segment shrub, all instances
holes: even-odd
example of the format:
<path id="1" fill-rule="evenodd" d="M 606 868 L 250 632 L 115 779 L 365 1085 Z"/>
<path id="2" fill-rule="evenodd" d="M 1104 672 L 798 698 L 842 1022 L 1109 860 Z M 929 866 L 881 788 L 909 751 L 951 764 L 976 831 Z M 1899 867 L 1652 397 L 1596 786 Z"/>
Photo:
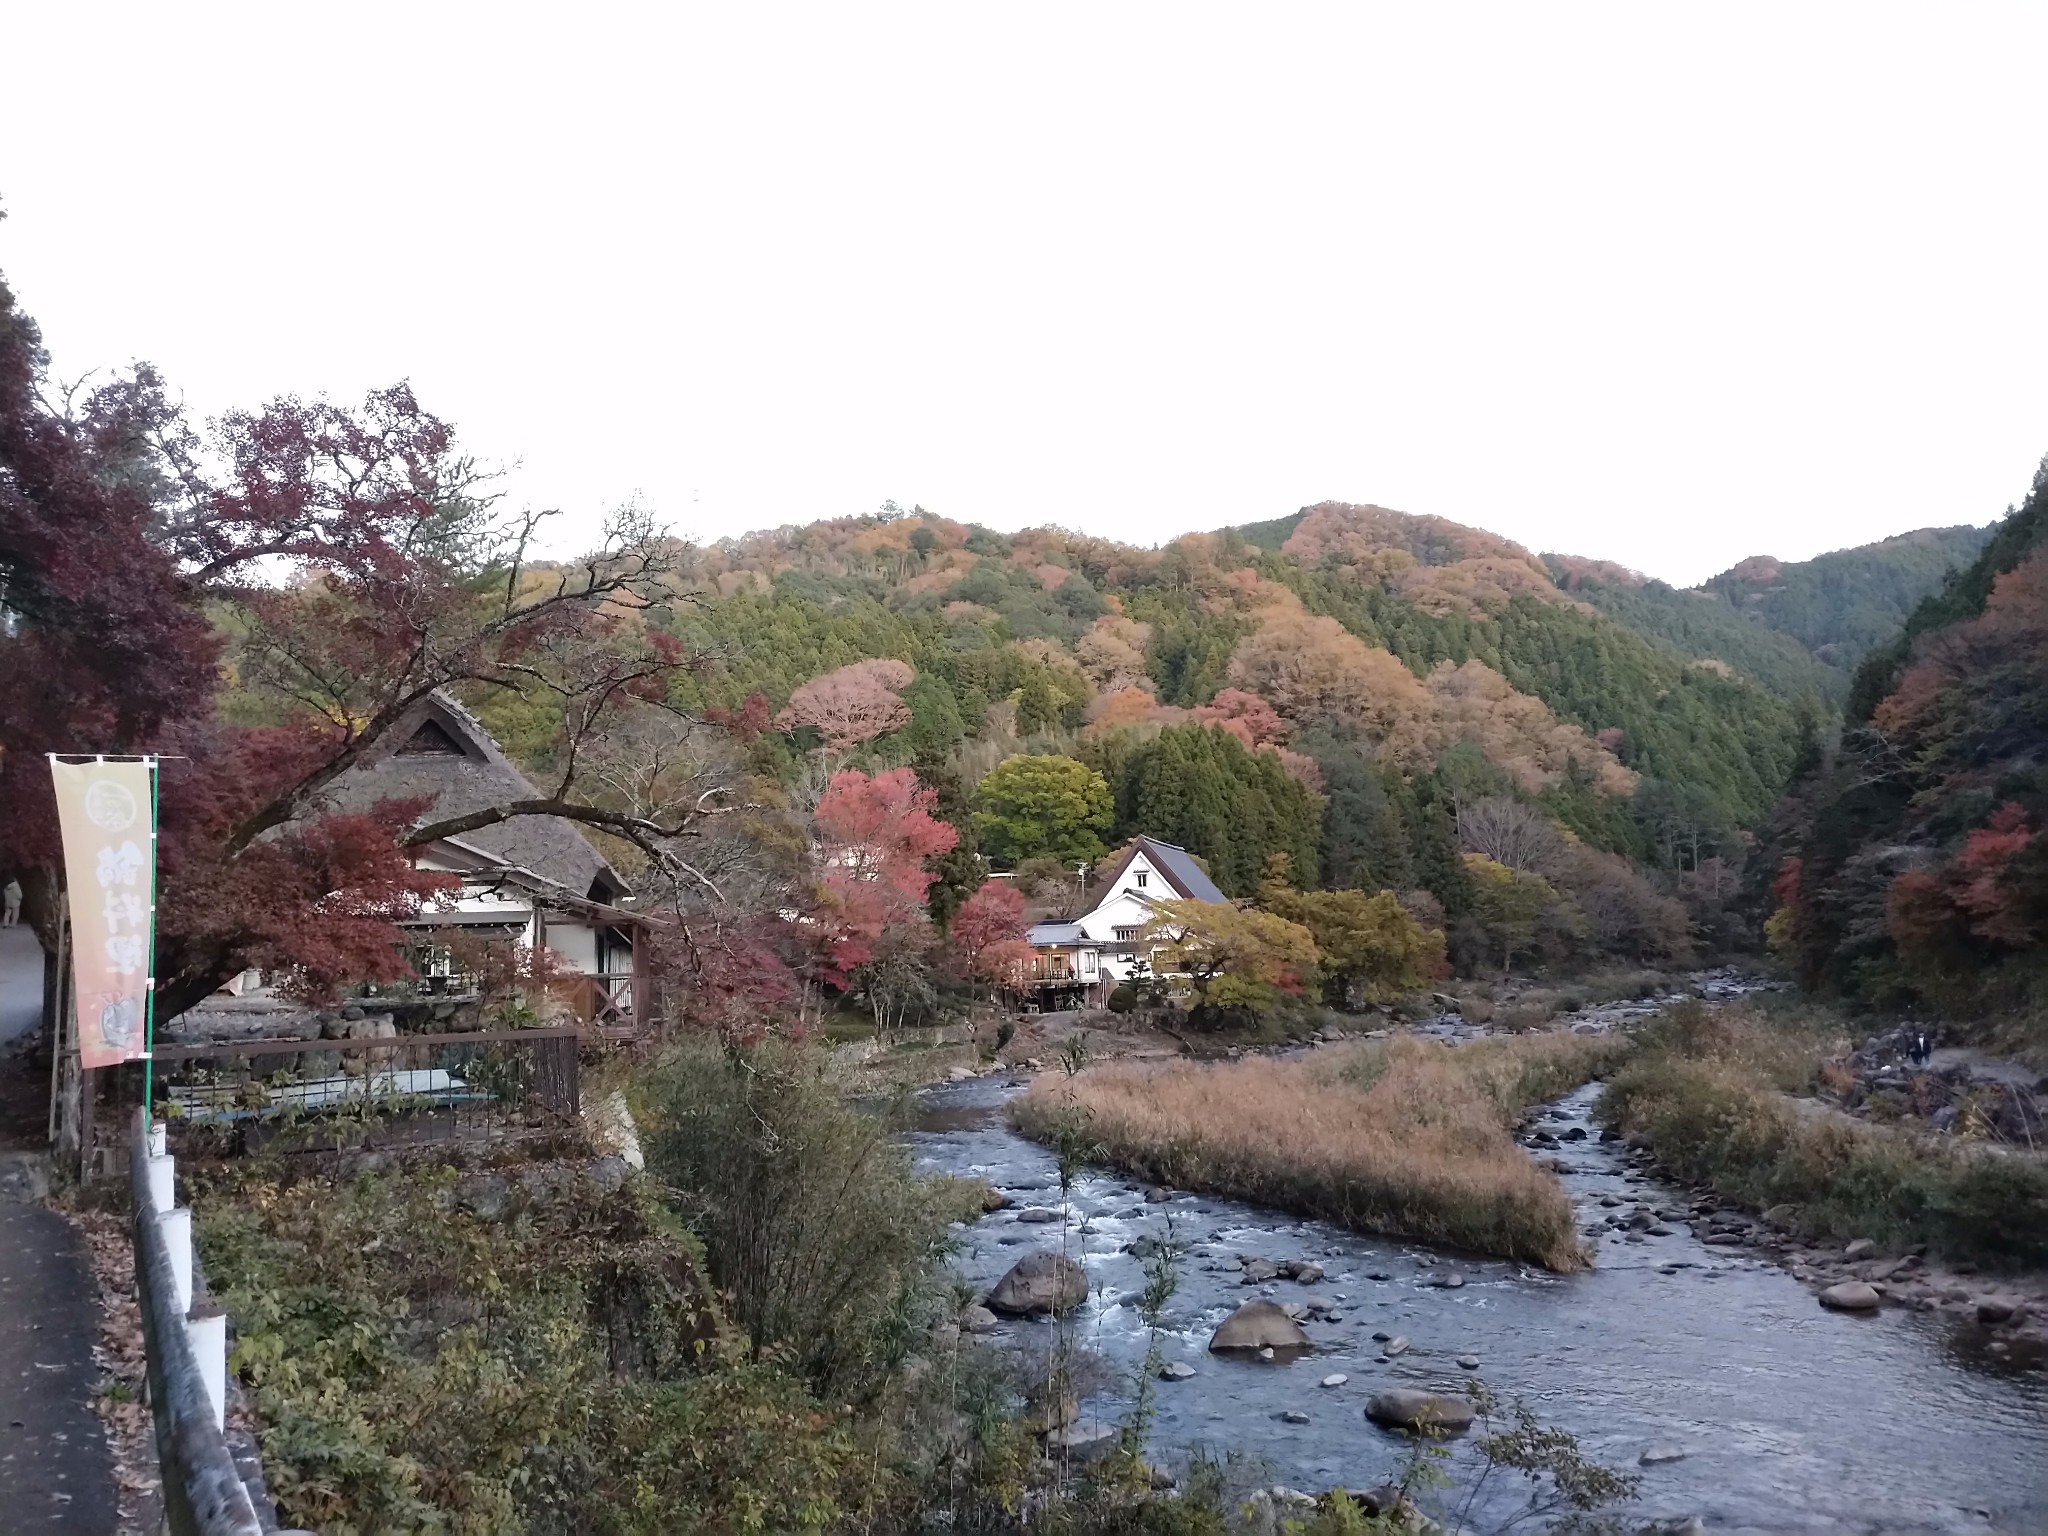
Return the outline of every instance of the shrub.
<path id="1" fill-rule="evenodd" d="M 1922 1243 L 1951 1258 L 2039 1264 L 2048 1261 L 2048 1169 L 2035 1159 L 1960 1148 L 1917 1132 L 1859 1123 L 1818 1104 L 1803 1108 L 1788 1095 L 1811 1087 L 1832 1045 L 1826 1020 L 1733 1007 L 1712 1012 L 1691 1001 L 1672 1008 L 1641 1035 L 1638 1053 L 1611 1081 L 1596 1112 L 1604 1122 L 1646 1137 L 1660 1159 L 1677 1173 L 1756 1209 L 1795 1203 L 1811 1232 L 1839 1238 L 1870 1236 L 1900 1248 Z"/>
<path id="2" fill-rule="evenodd" d="M 1138 988 L 1131 981 L 1125 981 L 1115 987 L 1108 998 L 1107 1007 L 1112 1012 L 1120 1014 L 1129 1013 L 1137 1007 L 1140 997 Z"/>
<path id="3" fill-rule="evenodd" d="M 346 1536 L 393 1531 L 614 1533 L 821 1529 L 870 1500 L 870 1467 L 843 1421 L 822 1412 L 797 1378 L 736 1358 L 704 1284 L 701 1252 L 640 1179 L 606 1191 L 575 1162 L 530 1164 L 466 1175 L 446 1166 L 416 1166 L 402 1173 L 286 1180 L 262 1163 L 215 1175 L 197 1206 L 201 1255 L 238 1326 L 233 1366 L 256 1408 L 267 1475 L 288 1523 Z"/>
<path id="4" fill-rule="evenodd" d="M 742 1051 L 704 1041 L 681 1046 L 659 1062 L 646 1085 L 648 1162 L 703 1243 L 713 1278 L 727 1292 L 756 1358 L 787 1357 L 814 1386 L 837 1402 L 870 1396 L 902 1358 L 918 1315 L 928 1303 L 945 1237 L 945 1216 L 895 1138 L 896 1119 L 852 1107 L 823 1075 L 821 1059 L 799 1046 L 772 1040 Z"/>

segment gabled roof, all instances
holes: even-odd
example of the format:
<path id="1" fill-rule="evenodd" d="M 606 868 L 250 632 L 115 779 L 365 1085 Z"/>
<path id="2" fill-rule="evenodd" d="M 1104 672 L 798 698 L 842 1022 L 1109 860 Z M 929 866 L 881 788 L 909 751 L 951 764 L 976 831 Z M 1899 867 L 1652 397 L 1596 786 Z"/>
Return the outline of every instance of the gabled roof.
<path id="1" fill-rule="evenodd" d="M 506 757 L 481 723 L 449 695 L 438 692 L 413 707 L 384 737 L 375 753 L 328 788 L 323 799 L 327 810 L 362 810 L 382 799 L 430 799 L 429 820 L 459 815 L 516 800 L 541 798 L 539 792 Z M 465 852 L 484 855 L 506 869 L 530 872 L 575 897 L 608 902 L 631 889 L 573 821 L 551 816 L 522 816 L 460 834 L 459 845 Z"/>
<path id="2" fill-rule="evenodd" d="M 1081 945 L 1089 942 L 1079 923 L 1072 921 L 1050 921 L 1032 924 L 1026 932 L 1026 941 L 1034 946 L 1051 947 L 1067 945 Z"/>
<path id="3" fill-rule="evenodd" d="M 1091 910 L 1100 904 L 1102 895 L 1115 885 L 1134 858 L 1141 852 L 1179 898 L 1223 904 L 1228 900 L 1190 853 L 1178 846 L 1140 835 L 1119 852 L 1098 876 Z"/>

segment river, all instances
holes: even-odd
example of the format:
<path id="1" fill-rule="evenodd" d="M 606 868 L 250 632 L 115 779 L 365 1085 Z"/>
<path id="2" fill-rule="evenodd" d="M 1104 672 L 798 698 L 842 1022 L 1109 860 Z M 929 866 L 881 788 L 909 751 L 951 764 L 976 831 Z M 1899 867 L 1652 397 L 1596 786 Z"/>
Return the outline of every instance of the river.
<path id="1" fill-rule="evenodd" d="M 1075 1342 L 1108 1362 L 1110 1379 L 1087 1409 L 1114 1420 L 1147 1349 L 1147 1331 L 1133 1304 L 1145 1276 L 1124 1245 L 1171 1228 L 1189 1247 L 1162 1341 L 1166 1359 L 1194 1367 L 1192 1379 L 1159 1382 L 1151 1455 L 1173 1468 L 1194 1449 L 1257 1458 L 1264 1481 L 1310 1491 L 1370 1487 L 1400 1473 L 1407 1446 L 1363 1419 L 1364 1400 L 1383 1386 L 1456 1386 L 1465 1354 L 1491 1389 L 1525 1399 L 1545 1422 L 1572 1432 L 1588 1454 L 1644 1480 L 1631 1515 L 1646 1520 L 1698 1515 L 1710 1531 L 1876 1536 L 2048 1533 L 2048 1373 L 2004 1367 L 1938 1318 L 1892 1309 L 1870 1318 L 1830 1313 L 1778 1266 L 1699 1239 L 1684 1220 L 1668 1220 L 1671 1236 L 1629 1238 L 1604 1226 L 1603 1195 L 1683 1213 L 1686 1197 L 1649 1181 L 1595 1134 L 1564 1146 L 1565 1183 L 1598 1257 L 1589 1273 L 1565 1276 L 1378 1239 L 1239 1202 L 1183 1194 L 1148 1206 L 1141 1185 L 1091 1169 L 1073 1188 L 1064 1242 L 1088 1273 L 1092 1294 L 1070 1321 Z M 911 1142 L 920 1169 L 985 1178 L 1015 1203 L 960 1232 L 956 1267 L 974 1286 L 989 1287 L 1025 1252 L 1062 1242 L 1062 1227 L 1019 1223 L 1017 1209 L 1060 1204 L 1051 1154 L 1008 1129 L 1004 1106 L 1021 1084 L 995 1076 L 929 1089 Z M 1211 1331 L 1238 1303 L 1260 1296 L 1336 1307 L 1340 1318 L 1306 1322 L 1316 1352 L 1292 1363 L 1223 1358 L 1206 1352 Z M 1250 1286 L 1223 1260 L 1238 1254 L 1321 1263 L 1323 1281 Z M 989 1338 L 1016 1349 L 1043 1348 L 1049 1323 L 1005 1322 Z M 1563 1100 L 1545 1127 L 1557 1134 L 1586 1123 L 1595 1088 Z M 1514 1510 L 1521 1497 L 1504 1483 L 1476 1523 L 1485 1530 Z M 1410 1350 L 1382 1363 L 1374 1331 L 1406 1336 Z M 1476 1453 L 1467 1442 L 1452 1447 L 1454 1473 L 1466 1482 Z M 1682 1450 L 1682 1459 L 1638 1467 L 1650 1447 Z M 1427 1283 L 1448 1267 L 1467 1278 L 1457 1290 Z M 1349 1377 L 1338 1389 L 1318 1386 L 1331 1373 Z"/>

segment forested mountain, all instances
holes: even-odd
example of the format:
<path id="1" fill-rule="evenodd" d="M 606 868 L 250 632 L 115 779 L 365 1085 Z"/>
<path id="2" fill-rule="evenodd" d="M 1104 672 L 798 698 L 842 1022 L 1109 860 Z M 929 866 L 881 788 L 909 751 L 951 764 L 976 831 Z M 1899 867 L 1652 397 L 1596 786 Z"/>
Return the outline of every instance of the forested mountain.
<path id="1" fill-rule="evenodd" d="M 1296 884 L 1394 889 L 1431 924 L 1490 923 L 1486 952 L 1562 959 L 1579 952 L 1665 958 L 1719 939 L 1752 828 L 1778 799 L 1801 745 L 1801 718 L 1785 699 L 1722 666 L 1692 662 L 1561 588 L 1542 561 L 1505 539 L 1439 519 L 1329 502 L 1263 528 L 1190 535 L 1153 550 L 1050 528 L 1006 536 L 911 509 L 774 530 L 683 552 L 674 630 L 687 654 L 709 658 L 675 686 L 675 702 L 744 727 L 755 772 L 801 798 L 827 768 L 914 766 L 961 834 L 934 910 L 959 897 L 973 875 L 977 825 L 1018 826 L 1008 807 L 989 808 L 986 781 L 1008 759 L 1077 764 L 1102 780 L 1104 820 L 1045 834 L 1047 848 L 1109 847 L 1138 830 L 1190 846 L 1232 896 L 1253 895 L 1279 854 Z M 484 713 L 509 746 L 543 768 L 555 725 L 497 700 Z"/>
<path id="2" fill-rule="evenodd" d="M 1811 986 L 1878 1003 L 2022 1011 L 2048 1004 L 2040 942 L 2048 932 L 2048 841 L 2040 834 L 2048 808 L 2048 462 L 2024 505 L 1991 531 L 1980 555 L 1916 608 L 1901 634 L 1866 658 L 1850 689 L 1839 751 L 1813 753 L 1776 818 L 1775 840 L 1784 858 L 1775 889 L 1780 904 L 1770 929 Z"/>
<path id="3" fill-rule="evenodd" d="M 1753 556 L 1694 589 L 1679 589 L 1607 562 L 1549 553 L 1542 558 L 1560 586 L 1621 623 L 1692 660 L 1718 661 L 1789 700 L 1815 699 L 1839 708 L 1862 658 L 1894 637 L 1917 603 L 1939 589 L 1949 572 L 1971 561 L 1990 538 L 1990 529 L 1966 526 L 1919 530 L 1797 563 Z"/>

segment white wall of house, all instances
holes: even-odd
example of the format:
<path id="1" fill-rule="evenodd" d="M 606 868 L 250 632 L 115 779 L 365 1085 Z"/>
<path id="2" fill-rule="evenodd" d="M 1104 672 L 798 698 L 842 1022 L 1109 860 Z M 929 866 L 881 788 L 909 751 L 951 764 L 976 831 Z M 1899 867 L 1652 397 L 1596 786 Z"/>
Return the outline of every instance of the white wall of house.
<path id="1" fill-rule="evenodd" d="M 532 894 L 501 878 L 499 871 L 479 867 L 479 860 L 464 849 L 435 844 L 424 850 L 415 862 L 421 868 L 463 876 L 462 887 L 443 903 L 460 912 L 496 916 L 523 924 L 519 942 L 531 949 L 537 938 Z M 617 938 L 601 943 L 598 925 L 568 914 L 551 912 L 545 918 L 547 948 L 556 955 L 562 967 L 587 976 L 631 970 L 630 953 Z"/>
<path id="2" fill-rule="evenodd" d="M 1134 889 L 1106 900 L 1077 921 L 1086 936 L 1100 945 L 1129 943 L 1154 915 L 1154 906 Z M 1169 889 L 1165 899 L 1175 899 Z"/>

